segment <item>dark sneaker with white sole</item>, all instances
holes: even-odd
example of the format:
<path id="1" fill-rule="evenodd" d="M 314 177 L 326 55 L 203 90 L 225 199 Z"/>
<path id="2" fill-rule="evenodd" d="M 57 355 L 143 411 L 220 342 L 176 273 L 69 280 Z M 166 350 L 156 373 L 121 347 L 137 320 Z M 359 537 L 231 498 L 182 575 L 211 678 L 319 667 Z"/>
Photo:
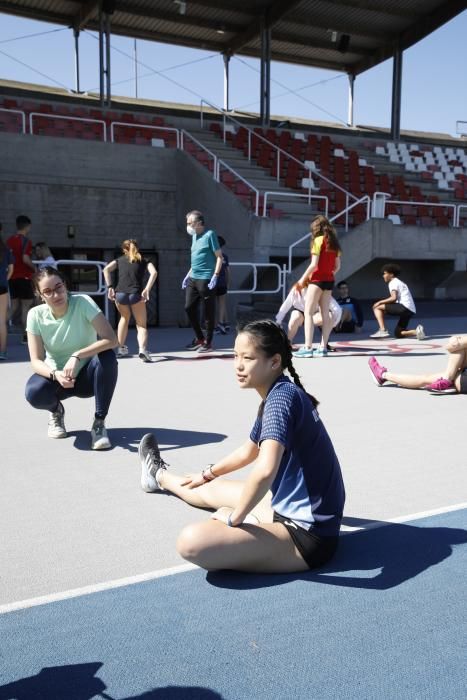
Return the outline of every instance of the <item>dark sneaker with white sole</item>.
<path id="1" fill-rule="evenodd" d="M 91 430 L 91 446 L 93 450 L 102 450 L 111 449 L 111 444 L 107 432 L 105 425 L 105 421 L 103 419 L 95 418 Z"/>
<path id="2" fill-rule="evenodd" d="M 195 338 L 186 346 L 187 351 L 188 350 L 197 350 L 204 345 L 204 338 L 201 339 Z"/>
<path id="3" fill-rule="evenodd" d="M 139 443 L 138 452 L 141 464 L 141 488 L 148 493 L 165 490 L 160 485 L 158 478 L 158 473 L 161 469 L 166 470 L 168 465 L 161 458 L 156 436 L 152 433 L 145 434 Z"/>

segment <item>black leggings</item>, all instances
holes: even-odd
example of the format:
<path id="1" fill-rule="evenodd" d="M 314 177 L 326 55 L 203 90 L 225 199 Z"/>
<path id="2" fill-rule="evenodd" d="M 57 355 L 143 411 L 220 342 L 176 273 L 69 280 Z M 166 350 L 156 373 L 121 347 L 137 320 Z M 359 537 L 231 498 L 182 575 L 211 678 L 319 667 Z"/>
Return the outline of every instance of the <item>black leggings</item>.
<path id="1" fill-rule="evenodd" d="M 26 400 L 35 408 L 53 412 L 57 410 L 59 402 L 72 396 L 83 398 L 95 397 L 95 416 L 99 418 L 105 418 L 108 412 L 116 384 L 118 372 L 117 360 L 113 350 L 106 350 L 94 356 L 78 374 L 73 388 L 65 389 L 57 382 L 37 374 L 32 375 L 26 384 L 25 393 Z"/>
<path id="2" fill-rule="evenodd" d="M 206 324 L 206 341 L 209 345 L 212 340 L 214 328 L 216 303 L 215 290 L 208 290 L 209 279 L 196 279 L 190 278 L 186 290 L 185 310 L 187 314 L 197 339 L 202 340 L 204 335 L 200 325 L 199 308 L 201 300 L 203 301 Z"/>

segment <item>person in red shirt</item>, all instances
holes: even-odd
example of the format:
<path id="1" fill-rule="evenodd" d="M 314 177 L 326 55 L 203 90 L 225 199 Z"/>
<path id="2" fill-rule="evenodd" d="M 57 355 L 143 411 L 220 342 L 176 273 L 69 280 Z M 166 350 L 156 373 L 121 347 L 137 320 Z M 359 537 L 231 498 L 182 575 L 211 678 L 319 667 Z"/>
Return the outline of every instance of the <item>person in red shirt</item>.
<path id="1" fill-rule="evenodd" d="M 336 232 L 330 221 L 324 215 L 319 215 L 311 222 L 311 262 L 296 285 L 302 290 L 308 284 L 305 303 L 305 316 L 304 320 L 305 332 L 305 345 L 293 354 L 297 357 L 304 357 L 323 356 L 327 354 L 327 344 L 332 327 L 332 323 L 329 313 L 330 302 L 336 274 L 340 268 L 340 257 L 341 251 Z M 313 351 L 313 337 L 314 331 L 313 314 L 319 305 L 323 322 L 321 345 Z"/>
<path id="2" fill-rule="evenodd" d="M 27 344 L 27 336 L 25 331 L 27 315 L 29 310 L 32 305 L 34 296 L 31 282 L 35 269 L 31 259 L 32 251 L 32 243 L 28 237 L 31 227 L 31 221 L 28 216 L 20 215 L 16 218 L 16 234 L 7 239 L 6 244 L 14 256 L 14 264 L 13 273 L 9 281 L 9 289 L 11 301 L 11 315 L 14 316 L 21 305 L 21 317 L 23 332 L 23 344 Z"/>

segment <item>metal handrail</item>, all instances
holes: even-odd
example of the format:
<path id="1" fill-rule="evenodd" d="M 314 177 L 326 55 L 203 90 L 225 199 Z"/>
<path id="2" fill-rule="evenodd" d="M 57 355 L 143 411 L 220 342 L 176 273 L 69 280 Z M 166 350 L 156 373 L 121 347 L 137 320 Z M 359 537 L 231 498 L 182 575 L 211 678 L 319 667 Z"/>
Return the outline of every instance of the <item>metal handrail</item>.
<path id="1" fill-rule="evenodd" d="M 96 266 L 98 270 L 98 288 L 96 291 L 76 292 L 74 293 L 85 293 L 91 296 L 104 296 L 105 317 L 109 318 L 109 301 L 107 295 L 107 290 L 103 274 L 103 270 L 107 263 L 103 261 L 79 260 L 75 259 L 71 260 L 67 259 L 59 259 L 54 262 L 54 267 L 58 267 L 59 265 L 80 267 L 85 266 Z M 39 260 L 32 262 L 35 264 L 39 265 L 44 262 Z"/>
<path id="2" fill-rule="evenodd" d="M 450 203 L 419 201 L 398 200 L 390 199 L 391 195 L 383 192 L 375 192 L 373 196 L 373 203 L 375 204 L 377 195 L 380 195 L 382 200 L 382 218 L 385 218 L 385 210 L 386 204 L 391 204 L 406 205 L 431 207 L 441 207 L 451 209 L 453 210 L 453 225 L 454 227 L 458 226 L 458 221 L 459 217 L 458 210 L 459 207 L 454 204 Z"/>
<path id="3" fill-rule="evenodd" d="M 229 266 L 234 267 L 247 266 L 253 268 L 253 287 L 250 289 L 242 289 L 234 290 L 229 287 L 228 294 L 275 294 L 283 290 L 283 272 L 281 268 L 278 264 L 274 263 L 239 262 L 230 262 Z M 257 290 L 258 274 L 258 268 L 273 268 L 278 270 L 278 283 L 276 288 L 272 290 Z"/>
<path id="4" fill-rule="evenodd" d="M 26 115 L 25 111 L 6 108 L 0 108 L 0 111 L 3 112 L 20 114 L 22 118 L 22 129 L 23 133 L 26 133 Z"/>
<path id="5" fill-rule="evenodd" d="M 202 129 L 204 123 L 202 105 L 205 104 L 223 115 L 223 121 L 224 127 L 223 132 L 223 138 L 225 143 L 225 120 L 229 119 L 243 128 L 248 132 L 248 160 L 251 160 L 251 135 L 263 141 L 274 148 L 278 153 L 278 166 L 280 165 L 280 158 L 279 153 L 301 165 L 309 174 L 313 173 L 332 186 L 355 200 L 357 197 L 332 181 L 322 174 L 318 170 L 309 168 L 305 163 L 281 148 L 265 137 L 257 133 L 229 114 L 224 110 L 214 105 L 206 100 L 201 100 L 200 107 L 200 124 Z M 280 168 L 278 167 L 277 178 L 279 182 L 280 179 Z"/>
<path id="6" fill-rule="evenodd" d="M 197 139 L 184 129 L 181 129 L 180 134 L 180 149 L 184 151 L 184 138 L 185 136 L 195 143 L 213 158 L 214 166 L 214 179 L 217 180 L 218 166 L 218 156 L 215 154 Z"/>
<path id="7" fill-rule="evenodd" d="M 345 214 L 346 218 L 345 230 L 348 231 L 348 215 L 351 210 L 355 207 L 365 202 L 367 210 L 366 215 L 366 220 L 368 221 L 370 217 L 370 209 L 371 201 L 369 195 L 363 195 L 361 198 L 349 205 L 342 211 L 330 218 L 330 222 L 338 221 L 336 220 Z"/>
<path id="8" fill-rule="evenodd" d="M 458 227 L 460 227 L 460 215 L 461 209 L 467 209 L 467 204 L 460 204 L 458 205 L 457 206 L 456 225 Z"/>
<path id="9" fill-rule="evenodd" d="M 233 173 L 233 174 L 251 189 L 255 194 L 255 215 L 259 217 L 259 190 L 253 186 L 253 185 L 230 166 L 222 160 L 218 158 L 217 163 L 217 181 L 220 182 L 220 170 L 221 166 Z"/>
<path id="10" fill-rule="evenodd" d="M 262 213 L 263 218 L 267 216 L 267 201 L 269 195 L 278 196 L 290 197 L 295 198 L 307 198 L 309 204 L 311 205 L 311 199 L 320 200 L 325 200 L 325 216 L 328 217 L 329 201 L 328 197 L 323 195 L 317 195 L 303 194 L 287 192 L 280 190 L 273 191 L 264 191 L 263 215 Z"/>
<path id="11" fill-rule="evenodd" d="M 97 123 L 103 125 L 103 131 L 104 141 L 107 142 L 107 128 L 106 124 L 104 120 L 90 118 L 78 117 L 74 117 L 56 114 L 47 113 L 41 112 L 30 112 L 29 117 L 29 125 L 30 133 L 33 134 L 33 117 L 37 116 L 45 118 L 73 121 L 78 121 L 90 123 Z"/>
<path id="12" fill-rule="evenodd" d="M 123 122 L 118 121 L 114 122 L 111 122 L 110 128 L 111 136 L 111 142 L 114 143 L 114 127 L 119 126 L 132 127 L 138 129 L 149 129 L 159 131 L 169 132 L 173 132 L 176 134 L 176 138 L 177 148 L 180 148 L 180 130 L 176 128 L 144 124 L 137 123 L 133 122 Z"/>

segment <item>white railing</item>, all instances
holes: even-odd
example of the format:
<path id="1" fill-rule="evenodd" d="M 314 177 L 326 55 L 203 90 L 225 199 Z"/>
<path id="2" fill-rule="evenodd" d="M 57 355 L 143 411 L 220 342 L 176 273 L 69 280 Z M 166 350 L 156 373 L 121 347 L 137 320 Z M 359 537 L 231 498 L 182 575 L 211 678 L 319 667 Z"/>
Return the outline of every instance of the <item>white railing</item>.
<path id="1" fill-rule="evenodd" d="M 153 125 L 143 124 L 132 122 L 122 122 L 119 121 L 115 122 L 111 122 L 110 126 L 111 142 L 114 143 L 115 141 L 115 126 L 130 127 L 136 129 L 148 129 L 156 131 L 172 132 L 176 134 L 176 140 L 177 148 L 180 148 L 180 133 L 178 129 L 171 127 L 159 126 Z"/>
<path id="2" fill-rule="evenodd" d="M 349 218 L 349 212 L 355 207 L 362 204 L 366 204 L 366 221 L 368 221 L 370 217 L 371 201 L 369 195 L 364 195 L 351 204 L 348 204 L 348 200 L 346 198 L 346 205 L 345 209 L 340 212 L 329 219 L 332 222 L 336 222 L 341 216 L 345 215 L 345 231 L 348 232 Z"/>
<path id="3" fill-rule="evenodd" d="M 194 143 L 205 152 L 213 159 L 213 171 L 214 179 L 218 180 L 217 176 L 218 170 L 218 156 L 215 154 L 197 139 L 188 132 L 186 130 L 182 129 L 180 133 L 180 144 L 179 148 L 182 150 L 185 150 L 185 142 L 186 138 L 187 138 Z M 189 154 L 190 152 L 187 150 Z"/>
<path id="4" fill-rule="evenodd" d="M 34 135 L 33 126 L 33 118 L 36 117 L 59 120 L 76 121 L 90 123 L 94 123 L 102 125 L 103 129 L 103 140 L 107 142 L 107 129 L 106 124 L 104 120 L 89 118 L 72 116 L 68 116 L 56 114 L 37 112 L 30 112 L 29 117 L 29 125 L 30 133 Z"/>
<path id="5" fill-rule="evenodd" d="M 21 115 L 22 121 L 22 134 L 26 133 L 26 115 L 24 111 L 19 110 L 4 108 L 0 108 L 0 112 L 12 113 Z"/>
<path id="6" fill-rule="evenodd" d="M 465 204 L 461 204 L 457 206 L 457 222 L 456 224 L 459 228 L 460 225 L 460 221 L 461 211 L 463 209 L 467 209 L 467 205 Z"/>
<path id="7" fill-rule="evenodd" d="M 98 272 L 98 280 L 97 289 L 94 291 L 89 291 L 87 290 L 72 292 L 77 294 L 82 293 L 97 297 L 102 296 L 104 300 L 105 317 L 109 318 L 109 301 L 107 295 L 107 289 L 103 274 L 103 270 L 107 263 L 102 261 L 79 260 L 75 259 L 71 260 L 65 259 L 60 259 L 53 262 L 53 267 L 66 266 L 82 267 L 91 266 L 96 267 Z M 38 260 L 34 260 L 33 263 L 39 266 L 44 265 L 44 261 Z"/>
<path id="8" fill-rule="evenodd" d="M 467 136 L 467 121 L 456 121 L 456 133 L 459 135 L 463 136 Z"/>
<path id="9" fill-rule="evenodd" d="M 384 192 L 375 192 L 373 196 L 373 216 L 376 218 L 385 218 L 386 205 L 388 204 L 417 206 L 429 208 L 442 208 L 451 210 L 454 227 L 458 226 L 459 217 L 458 206 L 451 203 L 442 203 L 422 201 L 418 201 L 396 200 L 390 199 L 391 195 Z"/>
<path id="10" fill-rule="evenodd" d="M 311 200 L 325 200 L 325 211 L 324 215 L 328 218 L 329 201 L 328 197 L 323 195 L 300 194 L 296 193 L 292 193 L 279 190 L 274 191 L 265 191 L 264 193 L 263 212 L 262 216 L 267 218 L 267 210 L 268 198 L 270 198 L 270 195 L 275 197 L 277 196 L 293 198 L 306 198 L 309 205 L 311 205 Z"/>
<path id="11" fill-rule="evenodd" d="M 255 195 L 255 215 L 259 217 L 259 190 L 253 186 L 253 185 L 230 166 L 222 160 L 218 158 L 217 163 L 217 178 L 215 174 L 215 179 L 221 183 L 220 176 L 221 167 L 233 173 L 235 177 L 245 184 Z"/>
<path id="12" fill-rule="evenodd" d="M 229 267 L 248 267 L 252 269 L 253 276 L 252 287 L 247 289 L 233 289 L 229 286 L 228 294 L 275 294 L 281 291 L 284 292 L 285 287 L 284 280 L 284 269 L 275 263 L 238 262 L 230 262 Z M 258 270 L 259 268 L 263 269 L 268 268 L 277 270 L 277 286 L 273 289 L 267 290 L 257 289 L 258 279 Z"/>

